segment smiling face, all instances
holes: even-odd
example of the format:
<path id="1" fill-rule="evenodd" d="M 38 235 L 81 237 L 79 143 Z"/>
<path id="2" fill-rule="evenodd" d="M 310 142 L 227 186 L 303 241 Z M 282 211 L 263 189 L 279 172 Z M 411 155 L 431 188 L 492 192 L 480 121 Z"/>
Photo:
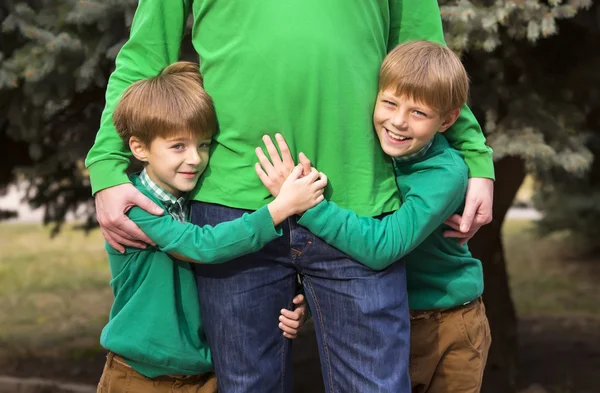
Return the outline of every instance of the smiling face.
<path id="1" fill-rule="evenodd" d="M 166 138 L 156 137 L 149 146 L 144 145 L 140 140 L 134 137 L 130 138 L 130 148 L 136 158 L 146 163 L 145 167 L 148 175 L 155 183 L 174 196 L 178 197 L 194 188 L 200 176 L 206 168 L 209 158 L 209 149 L 211 142 L 211 138 L 198 138 L 188 134 L 182 134 Z"/>
<path id="2" fill-rule="evenodd" d="M 418 152 L 434 137 L 437 132 L 443 132 L 455 122 L 460 112 L 459 108 L 452 110 L 447 114 L 443 115 L 429 106 L 411 99 L 405 96 L 396 96 L 396 89 L 387 89 L 378 93 L 373 118 L 374 126 L 384 152 L 390 156 L 395 157 L 405 156 Z"/>

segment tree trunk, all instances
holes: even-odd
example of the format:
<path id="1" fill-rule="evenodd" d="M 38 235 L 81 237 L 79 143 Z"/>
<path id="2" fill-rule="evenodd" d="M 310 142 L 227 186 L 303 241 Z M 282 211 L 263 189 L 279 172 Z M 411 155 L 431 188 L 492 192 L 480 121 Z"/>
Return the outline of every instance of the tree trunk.
<path id="1" fill-rule="evenodd" d="M 517 192 L 525 177 L 525 163 L 521 158 L 513 157 L 506 157 L 495 163 L 496 176 L 493 214 L 494 218 L 491 224 L 484 226 L 469 243 L 472 254 L 483 262 L 485 282 L 484 300 L 492 334 L 492 343 L 484 376 L 483 393 L 510 393 L 516 391 L 517 357 L 518 344 L 517 339 L 517 321 L 509 287 L 501 232 L 506 214 L 512 203 Z"/>

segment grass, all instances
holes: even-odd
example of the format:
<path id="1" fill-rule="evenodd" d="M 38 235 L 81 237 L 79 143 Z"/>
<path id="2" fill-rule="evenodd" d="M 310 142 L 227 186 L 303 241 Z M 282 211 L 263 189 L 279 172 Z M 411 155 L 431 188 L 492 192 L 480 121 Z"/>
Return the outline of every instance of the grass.
<path id="1" fill-rule="evenodd" d="M 549 315 L 550 316 L 573 317 L 582 316 L 591 317 L 600 315 L 600 293 L 597 289 L 597 282 L 600 277 L 600 262 L 579 257 L 581 246 L 566 232 L 555 233 L 541 238 L 536 232 L 534 224 L 528 221 L 511 220 L 506 222 L 503 232 L 504 243 L 512 296 L 519 316 L 524 317 Z"/>
<path id="2" fill-rule="evenodd" d="M 101 234 L 97 230 L 87 234 L 68 226 L 55 239 L 50 239 L 48 229 L 35 224 L 2 224 L 0 230 L 0 357 L 47 353 L 64 354 L 66 350 L 72 356 L 80 356 L 99 350 L 98 335 L 107 319 L 112 297 L 109 285 L 110 275 Z M 543 315 L 561 316 L 600 315 L 600 294 L 595 285 L 600 274 L 600 264 L 574 259 L 572 242 L 565 233 L 539 238 L 534 231 L 532 223 L 525 221 L 508 221 L 504 229 L 507 262 L 513 298 L 520 317 Z"/>
<path id="3" fill-rule="evenodd" d="M 33 224 L 0 224 L 0 248 L 2 252 L 0 259 L 0 353 L 23 354 L 79 347 L 83 344 L 97 346 L 99 331 L 106 321 L 112 300 L 112 294 L 108 285 L 110 274 L 104 250 L 104 245 L 100 232 L 95 230 L 88 235 L 69 226 L 54 239 L 49 238 L 49 229 Z"/>

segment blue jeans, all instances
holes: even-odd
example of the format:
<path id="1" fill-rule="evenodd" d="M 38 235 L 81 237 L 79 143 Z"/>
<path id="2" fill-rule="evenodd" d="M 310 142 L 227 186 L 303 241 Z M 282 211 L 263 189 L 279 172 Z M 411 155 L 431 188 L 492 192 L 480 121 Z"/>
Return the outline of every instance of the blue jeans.
<path id="1" fill-rule="evenodd" d="M 281 308 L 292 308 L 291 300 L 295 294 L 298 273 L 304 282 L 305 294 L 314 319 L 325 389 L 329 393 L 384 393 L 411 393 L 408 370 L 410 331 L 404 264 L 399 262 L 382 271 L 370 270 L 324 242 L 290 218 L 282 224 L 283 236 L 270 243 L 260 251 L 220 265 L 195 265 L 202 316 L 215 367 L 220 393 L 291 393 L 291 340 L 284 338 L 277 325 Z M 213 225 L 238 218 L 247 211 L 195 201 L 192 206 L 192 222 L 197 225 Z"/>

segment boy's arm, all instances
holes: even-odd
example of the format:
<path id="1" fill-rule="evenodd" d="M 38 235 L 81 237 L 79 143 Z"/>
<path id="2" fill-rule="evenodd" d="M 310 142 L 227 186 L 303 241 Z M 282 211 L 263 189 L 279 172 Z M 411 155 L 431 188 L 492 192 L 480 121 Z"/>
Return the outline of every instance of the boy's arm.
<path id="1" fill-rule="evenodd" d="M 116 59 L 116 67 L 109 80 L 106 95 L 106 105 L 101 118 L 100 128 L 97 134 L 95 142 L 86 158 L 86 166 L 89 170 L 93 193 L 120 184 L 129 182 L 125 172 L 129 164 L 130 152 L 116 132 L 112 119 L 114 109 L 124 90 L 136 81 L 157 75 L 163 68 L 177 60 L 179 56 L 180 46 L 191 4 L 191 0 L 140 0 L 133 21 L 129 39 L 121 49 Z"/>
<path id="2" fill-rule="evenodd" d="M 151 214 L 138 207 L 133 207 L 127 215 L 153 240 L 161 251 L 186 257 L 188 261 L 213 264 L 225 262 L 246 254 L 260 250 L 269 242 L 281 235 L 281 230 L 276 230 L 267 206 L 264 207 L 250 214 L 247 213 L 235 220 L 219 224 L 213 227 L 208 225 L 201 227 L 188 223 L 182 223 L 175 220 L 170 215 L 156 216 Z"/>
<path id="3" fill-rule="evenodd" d="M 278 196 L 267 205 L 251 214 L 246 213 L 240 218 L 214 226 L 199 227 L 190 223 L 180 223 L 168 215 L 158 216 L 151 214 L 136 206 L 129 211 L 129 217 L 158 247 L 162 251 L 177 256 L 183 256 L 188 261 L 203 263 L 221 263 L 260 249 L 268 242 L 281 234 L 274 228 L 289 217 L 306 211 L 323 200 L 323 190 L 327 184 L 327 177 L 314 170 L 306 176 L 302 176 L 302 168 L 299 164 L 292 171 L 282 185 Z"/>
<path id="4" fill-rule="evenodd" d="M 388 50 L 392 49 L 399 43 L 414 40 L 426 40 L 445 44 L 439 7 L 437 0 L 391 0 L 390 5 L 390 32 Z M 486 141 L 479 124 L 468 106 L 464 105 L 458 119 L 452 127 L 443 134 L 453 147 L 460 151 L 469 169 L 469 177 L 473 177 L 494 179 L 494 169 L 492 157 L 492 149 L 485 145 Z"/>
<path id="5" fill-rule="evenodd" d="M 453 172 L 446 167 L 436 167 L 410 174 L 403 182 L 411 188 L 405 196 L 405 200 L 399 210 L 381 220 L 369 217 L 361 217 L 352 211 L 340 208 L 335 203 L 325 201 L 304 213 L 299 223 L 324 240 L 363 264 L 373 269 L 383 269 L 407 254 L 420 244 L 460 206 L 464 200 L 467 180 L 466 173 Z"/>

